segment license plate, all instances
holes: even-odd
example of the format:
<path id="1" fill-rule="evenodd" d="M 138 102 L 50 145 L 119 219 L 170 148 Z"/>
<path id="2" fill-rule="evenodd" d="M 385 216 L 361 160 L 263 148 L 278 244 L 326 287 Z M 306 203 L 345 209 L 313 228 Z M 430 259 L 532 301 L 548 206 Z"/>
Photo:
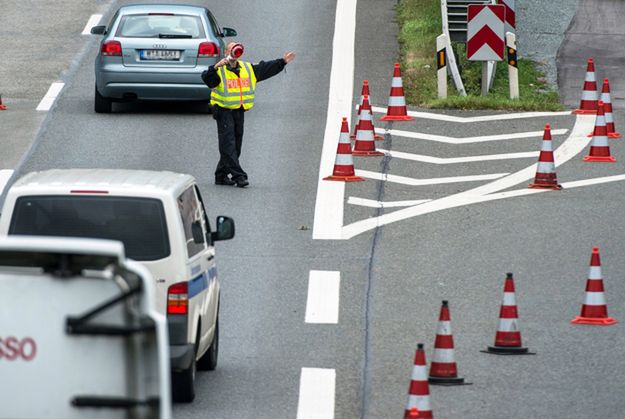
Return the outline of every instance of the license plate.
<path id="1" fill-rule="evenodd" d="M 140 50 L 140 58 L 143 60 L 180 60 L 180 50 Z"/>

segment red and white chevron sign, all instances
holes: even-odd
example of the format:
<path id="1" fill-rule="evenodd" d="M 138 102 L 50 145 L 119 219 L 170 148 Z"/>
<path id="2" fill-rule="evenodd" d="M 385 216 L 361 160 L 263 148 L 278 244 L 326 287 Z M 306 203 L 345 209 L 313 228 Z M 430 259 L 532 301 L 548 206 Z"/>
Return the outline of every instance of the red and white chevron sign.
<path id="1" fill-rule="evenodd" d="M 497 3 L 506 6 L 505 19 L 505 31 L 515 33 L 516 24 L 515 17 L 515 0 L 498 0 Z"/>
<path id="2" fill-rule="evenodd" d="M 504 35 L 505 5 L 483 5 L 469 4 L 468 9 L 467 42 L 467 56 L 468 60 L 479 61 L 501 61 L 504 59 L 505 41 Z"/>

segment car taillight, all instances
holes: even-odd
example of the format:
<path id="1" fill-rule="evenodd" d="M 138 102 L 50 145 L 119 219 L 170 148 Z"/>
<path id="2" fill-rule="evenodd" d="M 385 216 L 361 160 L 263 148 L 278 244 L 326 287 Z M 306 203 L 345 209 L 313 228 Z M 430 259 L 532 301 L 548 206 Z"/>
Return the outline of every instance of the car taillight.
<path id="1" fill-rule="evenodd" d="M 199 44 L 198 53 L 198 57 L 218 57 L 219 55 L 219 48 L 216 43 L 210 42 L 203 42 Z"/>
<path id="2" fill-rule="evenodd" d="M 188 285 L 186 282 L 182 282 L 171 285 L 168 289 L 167 304 L 167 314 L 188 314 Z"/>
<path id="3" fill-rule="evenodd" d="M 121 56 L 122 54 L 122 50 L 121 43 L 118 41 L 106 41 L 108 42 L 104 42 L 101 46 L 101 55 L 106 56 Z"/>

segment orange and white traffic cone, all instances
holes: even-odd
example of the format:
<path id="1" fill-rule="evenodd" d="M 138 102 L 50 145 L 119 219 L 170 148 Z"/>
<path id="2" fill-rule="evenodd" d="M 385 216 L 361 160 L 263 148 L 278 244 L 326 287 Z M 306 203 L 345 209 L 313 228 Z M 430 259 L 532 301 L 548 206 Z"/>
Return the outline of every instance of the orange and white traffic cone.
<path id="1" fill-rule="evenodd" d="M 8 108 L 7 106 L 3 104 L 2 100 L 2 96 L 0 94 L 0 110 L 7 110 Z"/>
<path id="2" fill-rule="evenodd" d="M 414 408 L 411 408 L 408 416 L 408 419 L 419 419 L 419 412 L 417 408 L 416 407 L 412 407 Z"/>
<path id="3" fill-rule="evenodd" d="M 488 346 L 487 350 L 482 352 L 494 354 L 507 355 L 522 355 L 535 354 L 528 351 L 528 348 L 522 346 L 522 341 L 521 334 L 518 323 L 518 313 L 515 298 L 515 291 L 513 274 L 508 272 L 505 280 L 503 301 L 500 310 L 498 330 L 497 329 L 494 346 Z"/>
<path id="4" fill-rule="evenodd" d="M 550 125 L 546 123 L 544 130 L 543 140 L 539 157 L 534 183 L 532 183 L 527 187 L 532 188 L 537 188 L 559 190 L 563 187 L 557 183 L 557 176 L 555 170 L 554 156 L 552 146 Z"/>
<path id="5" fill-rule="evenodd" d="M 380 119 L 383 121 L 407 121 L 415 118 L 407 115 L 407 110 L 404 93 L 400 67 L 399 63 L 395 63 L 394 71 L 387 110 L 387 114 Z"/>
<path id="6" fill-rule="evenodd" d="M 605 118 L 603 101 L 599 101 L 598 110 L 589 154 L 583 158 L 584 161 L 591 162 L 616 162 L 616 159 L 610 154 L 610 150 L 608 142 L 608 136 Z"/>
<path id="7" fill-rule="evenodd" d="M 363 177 L 356 176 L 353 162 L 351 146 L 351 142 L 349 138 L 349 130 L 346 116 L 342 118 L 342 124 L 334 167 L 332 175 L 324 178 L 324 180 L 339 181 L 351 182 L 360 181 L 364 181 Z"/>
<path id="8" fill-rule="evenodd" d="M 423 348 L 423 344 L 419 343 L 416 351 L 409 390 L 409 396 L 407 405 L 405 410 L 404 419 L 409 419 L 412 408 L 417 408 L 420 419 L 429 418 L 433 418 L 430 402 L 425 353 Z"/>
<path id="9" fill-rule="evenodd" d="M 586 287 L 586 291 L 585 300 L 581 310 L 581 315 L 572 320 L 571 323 L 576 324 L 601 325 L 611 325 L 617 323 L 617 320 L 608 316 L 607 307 L 604 292 L 603 281 L 601 271 L 600 256 L 598 247 L 593 247 L 591 257 L 588 277 Z"/>
<path id="10" fill-rule="evenodd" d="M 603 82 L 602 91 L 600 99 L 604 104 L 604 109 L 606 125 L 609 138 L 619 138 L 623 136 L 616 131 L 614 120 L 610 91 L 609 82 L 608 78 L 605 78 Z"/>
<path id="11" fill-rule="evenodd" d="M 358 126 L 363 103 L 364 101 L 364 97 L 368 95 L 370 104 L 371 104 L 372 100 L 369 91 L 369 87 L 368 80 L 364 80 L 363 85 L 361 91 L 361 95 L 358 107 L 358 114 L 357 112 L 358 123 L 355 124 L 354 132 L 351 136 L 352 139 L 355 139 L 357 134 Z M 384 140 L 384 137 L 375 133 L 374 129 L 374 140 Z"/>
<path id="12" fill-rule="evenodd" d="M 594 62 L 592 58 L 588 58 L 587 68 L 583 90 L 579 108 L 572 112 L 576 114 L 593 114 L 597 113 L 598 99 Z"/>
<path id="13" fill-rule="evenodd" d="M 363 100 L 362 110 L 360 117 L 356 138 L 353 151 L 353 156 L 383 156 L 383 153 L 376 150 L 374 139 L 374 129 L 372 121 L 372 115 L 368 97 L 366 95 Z"/>
<path id="14" fill-rule="evenodd" d="M 442 301 L 442 304 L 439 317 L 439 323 L 435 342 L 433 355 L 429 373 L 429 383 L 435 385 L 460 385 L 464 384 L 464 378 L 458 376 L 457 367 L 454 354 L 454 345 L 451 327 L 451 322 L 448 301 Z"/>

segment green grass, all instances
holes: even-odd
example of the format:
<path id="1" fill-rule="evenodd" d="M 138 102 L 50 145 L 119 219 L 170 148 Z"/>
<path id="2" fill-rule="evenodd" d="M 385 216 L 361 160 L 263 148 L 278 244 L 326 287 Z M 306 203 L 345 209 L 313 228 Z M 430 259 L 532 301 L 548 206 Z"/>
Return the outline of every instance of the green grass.
<path id="1" fill-rule="evenodd" d="M 466 60 L 465 44 L 455 44 L 456 56 L 467 96 L 463 97 L 458 95 L 452 80 L 448 76 L 448 99 L 437 99 L 436 37 L 441 34 L 441 13 L 439 0 L 400 0 L 397 9 L 397 20 L 400 27 L 399 40 L 403 85 L 407 103 L 416 106 L 434 108 L 524 110 L 531 111 L 553 111 L 565 109 L 560 103 L 558 93 L 549 87 L 537 64 L 531 60 L 519 59 L 518 65 L 519 73 L 519 99 L 513 100 L 509 99 L 507 65 L 506 61 L 498 62 L 494 84 L 487 96 L 481 96 L 481 62 L 473 62 Z"/>

